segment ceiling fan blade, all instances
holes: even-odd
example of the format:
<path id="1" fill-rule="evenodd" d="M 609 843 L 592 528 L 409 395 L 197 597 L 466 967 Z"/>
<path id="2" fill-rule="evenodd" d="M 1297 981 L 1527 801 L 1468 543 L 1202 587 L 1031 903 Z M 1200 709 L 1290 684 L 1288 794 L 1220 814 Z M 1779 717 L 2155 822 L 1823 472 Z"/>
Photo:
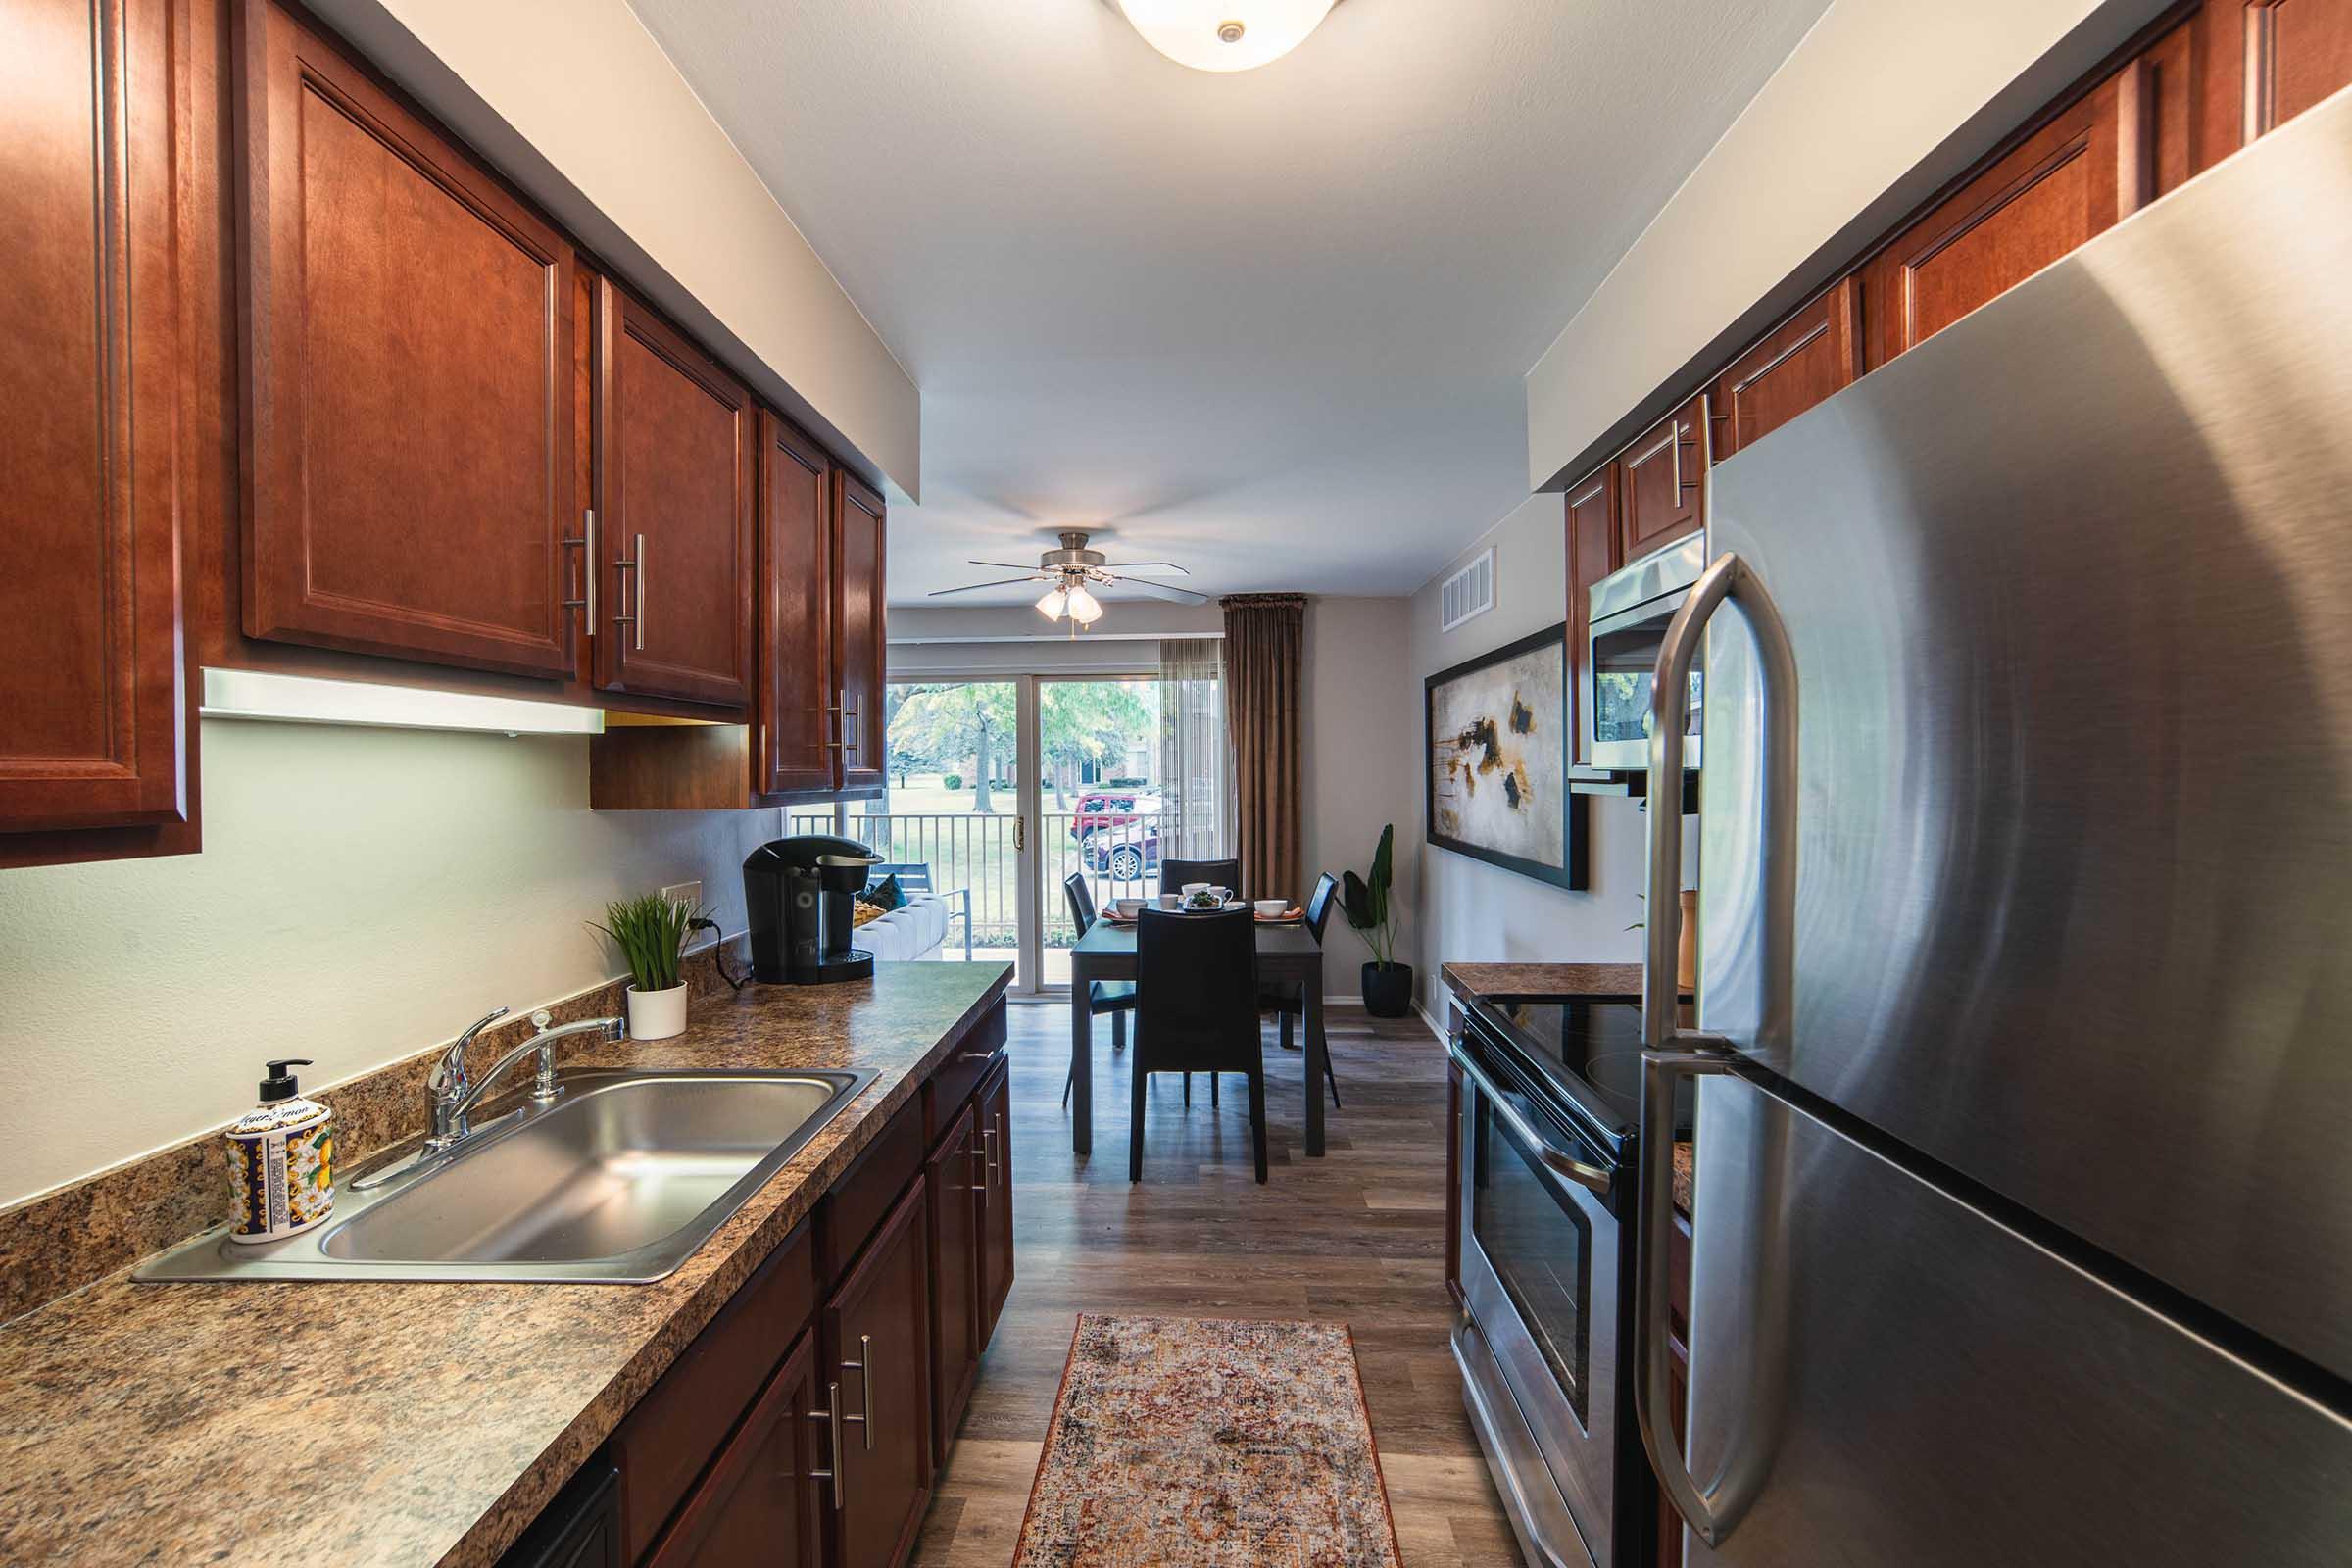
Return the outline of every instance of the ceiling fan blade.
<path id="1" fill-rule="evenodd" d="M 1192 590 L 1141 579 L 1112 578 L 1112 583 L 1121 590 L 1134 592 L 1174 603 L 1183 604 L 1208 601 L 1211 596 Z"/>
<path id="2" fill-rule="evenodd" d="M 1191 575 L 1189 569 L 1172 563 L 1160 562 L 1142 563 L 1104 563 L 1104 568 L 1112 571 L 1160 573 L 1187 576 Z"/>
<path id="3" fill-rule="evenodd" d="M 941 597 L 1016 584 L 1024 585 L 1045 579 L 1035 575 L 1020 577 L 968 585 L 949 589 L 932 591 L 927 597 Z"/>
<path id="4" fill-rule="evenodd" d="M 977 560 L 966 561 L 969 564 L 1036 573 L 1041 569 L 1033 564 L 1018 564 Z"/>

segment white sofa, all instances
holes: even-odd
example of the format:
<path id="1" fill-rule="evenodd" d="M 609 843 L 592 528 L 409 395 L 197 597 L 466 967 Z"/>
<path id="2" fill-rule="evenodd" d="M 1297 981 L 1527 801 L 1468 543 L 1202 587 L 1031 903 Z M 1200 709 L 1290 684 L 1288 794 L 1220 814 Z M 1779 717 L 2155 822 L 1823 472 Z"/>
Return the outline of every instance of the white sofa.
<path id="1" fill-rule="evenodd" d="M 930 892 L 911 892 L 903 906 L 858 928 L 852 940 L 853 947 L 871 953 L 877 960 L 900 961 L 925 958 L 942 947 L 954 907 L 949 898 Z"/>

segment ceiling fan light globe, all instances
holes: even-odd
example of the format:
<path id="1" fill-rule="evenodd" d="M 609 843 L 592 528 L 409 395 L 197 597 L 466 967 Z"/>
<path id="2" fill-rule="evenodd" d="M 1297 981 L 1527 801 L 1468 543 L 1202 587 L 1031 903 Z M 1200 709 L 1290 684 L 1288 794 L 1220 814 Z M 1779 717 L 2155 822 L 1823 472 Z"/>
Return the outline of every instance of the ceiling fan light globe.
<path id="1" fill-rule="evenodd" d="M 1148 43 L 1174 62 L 1203 72 L 1230 73 L 1261 67 L 1291 52 L 1320 24 L 1336 0 L 1119 0 L 1120 9 Z"/>
<path id="2" fill-rule="evenodd" d="M 1064 612 L 1070 596 L 1067 590 L 1057 586 L 1049 591 L 1036 602 L 1036 609 L 1050 620 L 1059 619 Z"/>
<path id="3" fill-rule="evenodd" d="M 1100 619 L 1102 613 L 1102 607 L 1085 587 L 1079 586 L 1070 590 L 1067 597 L 1067 611 L 1070 617 L 1080 625 L 1090 625 Z"/>

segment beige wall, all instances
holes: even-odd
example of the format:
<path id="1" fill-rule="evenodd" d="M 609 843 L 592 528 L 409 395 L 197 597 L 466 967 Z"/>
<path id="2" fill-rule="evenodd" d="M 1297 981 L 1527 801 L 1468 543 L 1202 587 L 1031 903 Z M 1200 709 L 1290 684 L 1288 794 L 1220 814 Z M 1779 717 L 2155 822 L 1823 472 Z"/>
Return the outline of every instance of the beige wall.
<path id="1" fill-rule="evenodd" d="M 1302 882 L 1296 896 L 1309 896 L 1317 873 L 1368 872 L 1383 824 L 1396 823 L 1396 896 L 1406 911 L 1398 960 L 1412 963 L 1417 883 L 1409 848 L 1416 841 L 1419 805 L 1414 755 L 1395 743 L 1399 730 L 1419 726 L 1419 684 L 1408 663 L 1408 647 L 1401 623 L 1412 608 L 1405 598 L 1312 597 L 1307 610 L 1302 693 Z M 1352 999 L 1361 994 L 1361 967 L 1370 952 L 1335 908 L 1325 935 L 1326 996 Z"/>
<path id="2" fill-rule="evenodd" d="M 1637 961 L 1642 935 L 1625 928 L 1642 918 L 1643 818 L 1635 801 L 1596 799 L 1591 809 L 1591 891 L 1572 892 L 1421 842 L 1423 730 L 1417 703 L 1425 676 L 1565 619 L 1566 597 L 1563 503 L 1557 495 L 1536 495 L 1451 561 L 1409 601 L 1410 684 L 1417 700 L 1409 732 L 1397 735 L 1393 750 L 1408 760 L 1413 856 L 1418 871 L 1420 918 L 1415 961 L 1422 971 L 1422 1003 L 1433 1021 L 1444 1022 L 1444 993 L 1435 976 L 1444 961 Z M 1490 543 L 1495 547 L 1496 607 L 1448 633 L 1440 631 L 1439 582 Z"/>
<path id="3" fill-rule="evenodd" d="M 744 928 L 740 860 L 776 829 L 777 813 L 589 812 L 585 738 L 523 738 L 204 720 L 205 851 L 200 856 L 0 872 L 0 1102 L 11 1106 L 0 1142 L 0 1203 L 13 1201 L 222 1123 L 250 1108 L 264 1057 L 315 1057 L 302 1080 L 318 1088 L 426 1049 L 502 1003 L 520 1012 L 621 972 L 583 925 L 612 897 L 698 878 L 729 934 Z"/>
<path id="4" fill-rule="evenodd" d="M 918 387 L 623 0 L 313 0 L 313 8 L 615 267 L 625 279 L 683 321 L 766 395 L 910 497 L 920 496 L 920 405 Z"/>
<path id="5" fill-rule="evenodd" d="M 1735 352 L 1830 279 L 1839 265 L 2156 15 L 2164 0 L 1837 0 L 1671 199 L 1526 377 L 1530 489 L 1576 478 L 1586 449 L 1604 438 L 1632 439 L 1682 382 Z"/>

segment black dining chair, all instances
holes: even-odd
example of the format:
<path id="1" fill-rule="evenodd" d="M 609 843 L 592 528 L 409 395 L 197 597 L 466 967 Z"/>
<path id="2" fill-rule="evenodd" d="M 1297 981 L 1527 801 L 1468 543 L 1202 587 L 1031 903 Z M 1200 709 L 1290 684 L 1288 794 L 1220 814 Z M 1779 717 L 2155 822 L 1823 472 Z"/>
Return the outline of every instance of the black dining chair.
<path id="1" fill-rule="evenodd" d="M 1205 883 L 1222 887 L 1239 898 L 1241 871 L 1238 858 L 1201 860 L 1166 859 L 1161 862 L 1160 892 L 1164 895 L 1177 894 L 1187 883 Z"/>
<path id="2" fill-rule="evenodd" d="M 1092 1016 L 1111 1015 L 1113 1052 L 1124 1050 L 1128 1044 L 1127 1017 L 1137 1007 L 1137 987 L 1129 982 L 1092 981 L 1084 1004 Z M 1083 938 L 1098 918 L 1090 884 L 1082 872 L 1073 872 L 1064 879 L 1065 898 L 1077 936 Z M 1074 1086 L 1074 1058 L 1064 1085 L 1062 1103 L 1066 1110 Z M 1073 1006 L 1081 1004 L 1073 997 Z"/>
<path id="3" fill-rule="evenodd" d="M 1190 914 L 1147 908 L 1141 914 L 1137 932 L 1138 1008 L 1131 1071 L 1130 1180 L 1141 1180 L 1148 1074 L 1154 1072 L 1237 1072 L 1247 1076 L 1256 1181 L 1267 1181 L 1264 1071 L 1258 1010 L 1254 921 L 1248 908 L 1220 913 Z"/>
<path id="4" fill-rule="evenodd" d="M 1262 1009 L 1275 1011 L 1280 1017 L 1280 1045 L 1286 1051 L 1299 1049 L 1295 1043 L 1294 1020 L 1304 1019 L 1304 989 L 1298 982 L 1269 982 L 1260 987 L 1259 1002 Z M 1339 881 L 1328 873 L 1322 873 L 1304 908 L 1304 925 L 1321 945 L 1333 906 L 1338 903 Z M 1328 1050 L 1325 1062 L 1327 1083 L 1335 1107 L 1342 1103 Z"/>

